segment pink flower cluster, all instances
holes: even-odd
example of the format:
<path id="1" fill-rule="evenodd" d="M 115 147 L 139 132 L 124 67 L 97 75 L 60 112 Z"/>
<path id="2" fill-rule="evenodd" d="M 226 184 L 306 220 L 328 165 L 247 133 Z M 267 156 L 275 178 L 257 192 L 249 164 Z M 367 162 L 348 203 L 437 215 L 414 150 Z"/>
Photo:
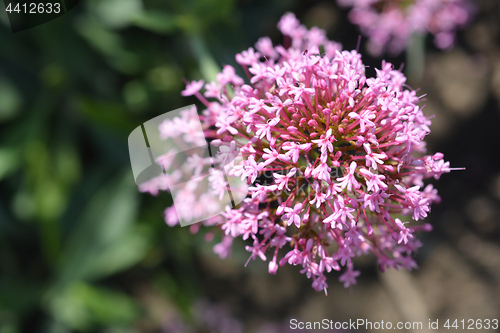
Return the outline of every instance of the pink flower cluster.
<path id="1" fill-rule="evenodd" d="M 339 5 L 352 8 L 349 14 L 351 22 L 360 26 L 361 32 L 369 37 L 368 49 L 372 55 L 379 55 L 386 49 L 392 54 L 397 54 L 404 50 L 413 34 L 423 35 L 429 32 L 435 36 L 434 42 L 437 47 L 443 49 L 451 47 L 454 42 L 456 29 L 464 26 L 471 18 L 473 10 L 471 3 L 467 0 L 338 0 Z"/>
<path id="2" fill-rule="evenodd" d="M 227 64 L 215 81 L 205 84 L 202 96 L 202 81 L 189 83 L 183 95 L 197 95 L 206 107 L 201 118 L 205 135 L 213 145 L 221 147 L 221 153 L 217 161 L 224 161 L 229 177 L 240 177 L 248 183 L 248 194 L 238 208 L 227 207 L 223 215 L 204 222 L 222 231 L 222 241 L 213 248 L 222 258 L 229 254 L 234 237 L 252 242 L 246 247 L 251 259 L 267 260 L 270 255 L 269 273 L 276 274 L 278 267 L 286 264 L 302 266 L 301 272 L 311 278 L 313 289 L 327 291 L 326 273 L 346 267 L 339 279 L 346 287 L 354 285 L 360 272 L 354 270 L 353 257 L 373 252 L 381 269 L 394 268 L 415 269 L 417 265 L 411 256 L 421 244 L 415 236 L 417 230 L 431 231 L 431 225 L 404 221 L 410 218 L 416 222 L 426 217 L 433 202 L 439 202 L 440 198 L 432 185 L 424 186 L 423 179 L 431 177 L 437 178 L 451 170 L 441 153 L 426 155 L 424 137 L 430 133 L 430 120 L 423 115 L 416 92 L 405 85 L 405 76 L 384 61 L 374 77 L 367 77 L 360 54 L 355 51 L 342 51 L 340 45 L 327 39 L 323 30 L 317 28 L 307 29 L 291 14 L 285 14 L 277 25 L 290 47 L 276 46 L 266 36 L 257 42 L 256 49 L 250 48 L 237 55 L 236 59 L 248 76 L 249 85 Z M 175 223 L 176 215 L 172 208 L 168 208 L 166 217 L 170 226 Z M 222 177 L 218 188 L 227 184 Z M 280 249 L 287 249 L 283 255 Z"/>

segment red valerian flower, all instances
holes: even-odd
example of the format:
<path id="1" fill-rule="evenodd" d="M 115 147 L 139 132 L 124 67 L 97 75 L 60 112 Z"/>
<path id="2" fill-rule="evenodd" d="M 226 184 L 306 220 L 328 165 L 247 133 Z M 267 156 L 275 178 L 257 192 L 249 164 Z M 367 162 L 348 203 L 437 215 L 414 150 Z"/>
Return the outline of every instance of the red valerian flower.
<path id="1" fill-rule="evenodd" d="M 206 107 L 200 117 L 205 136 L 215 146 L 222 147 L 220 156 L 203 164 L 224 162 L 223 166 L 228 175 L 244 178 L 250 186 L 246 197 L 237 208 L 226 207 L 224 213 L 203 223 L 222 231 L 222 242 L 213 249 L 222 257 L 229 255 L 233 238 L 251 239 L 253 245 L 246 247 L 252 259 L 268 260 L 265 254 L 269 250 L 274 254 L 269 264 L 269 272 L 274 275 L 283 264 L 302 265 L 302 273 L 313 279 L 315 290 L 327 290 L 325 271 L 347 269 L 339 278 L 345 287 L 353 286 L 360 271 L 353 270 L 353 257 L 369 253 L 376 255 L 381 271 L 387 267 L 411 269 L 418 267 L 411 256 L 421 244 L 414 234 L 417 230 L 431 231 L 429 224 L 410 223 L 400 220 L 405 214 L 416 221 L 426 217 L 432 203 L 440 200 L 435 189 L 428 186 L 423 190 L 425 178 L 438 177 L 451 170 L 441 154 L 425 155 L 424 137 L 429 134 L 431 121 L 416 104 L 420 101 L 415 91 L 406 86 L 404 75 L 384 61 L 374 77 L 367 77 L 361 55 L 356 51 L 342 51 L 340 45 L 327 39 L 324 31 L 316 28 L 308 30 L 291 14 L 285 14 L 278 25 L 292 47 L 273 46 L 268 38 L 259 40 L 256 53 L 252 48 L 237 55 L 236 60 L 247 74 L 250 85 L 237 76 L 235 70 L 227 64 L 215 82 L 207 83 L 205 96 L 215 97 L 215 101 L 207 101 L 198 91 L 199 81 L 189 84 L 185 92 L 198 95 Z M 160 126 L 161 137 L 183 136 L 182 120 L 177 119 L 175 127 L 170 119 Z M 178 214 L 197 216 L 195 209 L 209 209 L 208 204 L 194 205 L 190 200 Z M 229 181 L 220 175 L 210 178 L 216 194 L 220 195 Z M 172 226 L 175 216 L 169 208 L 166 216 L 168 224 Z M 278 249 L 287 247 L 289 251 L 279 260 Z M 242 158 L 227 158 L 235 155 L 238 149 Z"/>
<path id="2" fill-rule="evenodd" d="M 359 26 L 363 34 L 369 37 L 368 50 L 373 55 L 380 55 L 386 50 L 395 55 L 404 50 L 409 43 L 412 35 L 423 35 L 430 33 L 434 35 L 434 44 L 441 49 L 450 48 L 455 42 L 455 31 L 468 23 L 473 15 L 474 8 L 469 0 L 337 0 L 342 7 L 352 7 L 349 13 L 349 18 L 351 22 Z"/>

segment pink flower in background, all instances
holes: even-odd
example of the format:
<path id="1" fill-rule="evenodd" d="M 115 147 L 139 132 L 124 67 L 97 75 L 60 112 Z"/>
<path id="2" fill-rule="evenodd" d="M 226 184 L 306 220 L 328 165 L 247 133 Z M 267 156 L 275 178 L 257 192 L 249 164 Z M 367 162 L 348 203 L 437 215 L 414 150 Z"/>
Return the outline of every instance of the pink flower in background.
<path id="1" fill-rule="evenodd" d="M 466 25 L 472 19 L 473 7 L 469 0 L 337 0 L 340 6 L 352 8 L 348 15 L 351 22 L 359 26 L 362 33 L 369 37 L 368 50 L 373 55 L 380 55 L 386 50 L 392 54 L 397 54 L 404 50 L 413 34 L 423 35 L 430 33 L 434 35 L 434 42 L 437 47 L 443 49 L 451 47 L 454 43 L 456 30 Z"/>
<path id="2" fill-rule="evenodd" d="M 376 255 L 381 271 L 387 267 L 411 269 L 418 267 L 411 256 L 421 244 L 414 234 L 417 230 L 431 231 L 430 225 L 416 222 L 426 216 L 432 203 L 440 200 L 436 190 L 421 181 L 426 178 L 436 178 L 451 170 L 441 154 L 426 155 L 424 138 L 429 132 L 430 119 L 423 115 L 416 92 L 406 87 L 404 75 L 384 61 L 373 77 L 367 77 L 361 55 L 355 51 L 342 51 L 340 44 L 327 40 L 324 30 L 316 28 L 309 30 L 298 21 L 293 14 L 286 14 L 277 25 L 293 46 L 287 49 L 280 45 L 274 47 L 268 38 L 260 39 L 256 46 L 257 53 L 252 48 L 235 56 L 252 84 L 246 84 L 228 64 L 212 83 L 205 84 L 206 96 L 214 96 L 215 101 L 204 101 L 206 108 L 200 117 L 206 138 L 215 146 L 228 147 L 221 150 L 222 156 L 204 164 L 219 163 L 238 150 L 242 153 L 223 168 L 228 175 L 247 178 L 248 194 L 241 204 L 234 208 L 227 206 L 223 214 L 202 223 L 221 231 L 223 241 L 213 248 L 222 258 L 229 255 L 235 237 L 247 240 L 251 259 L 267 260 L 270 253 L 269 273 L 274 274 L 285 264 L 302 266 L 301 272 L 313 281 L 313 289 L 327 290 L 325 271 L 345 269 L 339 280 L 347 287 L 355 285 L 359 271 L 354 270 L 353 257 L 369 253 Z M 228 180 L 220 176 L 214 183 L 216 193 L 221 195 Z M 203 97 L 198 91 L 199 82 L 193 82 L 185 90 Z M 166 213 L 166 220 L 171 226 L 177 217 L 169 208 Z M 186 204 L 186 210 L 177 214 L 195 214 L 192 204 Z M 170 130 L 163 137 L 173 136 L 176 128 L 164 126 L 159 130 Z M 286 254 L 280 258 L 279 248 L 288 248 Z M 379 1 L 363 1 L 371 5 Z"/>

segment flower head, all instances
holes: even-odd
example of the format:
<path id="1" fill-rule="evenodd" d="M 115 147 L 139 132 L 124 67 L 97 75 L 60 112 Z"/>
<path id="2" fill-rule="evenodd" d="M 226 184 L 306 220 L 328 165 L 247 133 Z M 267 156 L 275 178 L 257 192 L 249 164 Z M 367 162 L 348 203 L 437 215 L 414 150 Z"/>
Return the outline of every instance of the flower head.
<path id="1" fill-rule="evenodd" d="M 416 157 L 412 153 L 425 151 L 424 138 L 429 132 L 430 120 L 423 115 L 415 91 L 405 88 L 403 74 L 384 61 L 374 77 L 367 77 L 360 54 L 356 51 L 342 51 L 340 45 L 326 39 L 324 31 L 316 28 L 308 30 L 291 14 L 286 14 L 277 25 L 291 43 L 291 47 L 273 46 L 268 38 L 258 40 L 256 53 L 252 48 L 237 55 L 236 59 L 248 74 L 249 85 L 236 75 L 234 69 L 226 66 L 215 82 L 206 85 L 207 89 L 221 86 L 222 98 L 208 104 L 201 118 L 206 138 L 223 148 L 223 156 L 215 161 L 219 163 L 230 156 L 231 162 L 224 167 L 228 175 L 246 178 L 249 185 L 247 197 L 238 208 L 227 207 L 222 216 L 203 222 L 223 231 L 223 240 L 214 250 L 223 257 L 229 255 L 232 238 L 253 239 L 253 246 L 247 246 L 251 259 L 259 258 L 266 260 L 266 251 L 273 252 L 268 271 L 275 275 L 280 264 L 302 265 L 302 272 L 312 279 L 315 290 L 327 290 L 325 271 L 346 269 L 339 279 L 347 287 L 354 285 L 359 272 L 353 269 L 352 257 L 372 252 L 377 257 L 380 267 L 401 267 L 410 269 L 416 267 L 411 256 L 421 244 L 413 234 L 418 230 L 430 230 L 427 226 L 394 219 L 393 214 L 409 215 L 416 221 L 427 216 L 432 202 L 440 199 L 433 187 L 422 190 L 424 178 L 438 177 L 451 170 L 440 154 Z M 222 176 L 213 181 L 218 186 L 215 192 L 220 195 L 227 182 Z M 278 248 L 292 247 L 283 259 L 278 260 Z M 234 151 L 239 149 L 242 158 L 233 158 Z M 169 212 L 169 225 L 173 220 Z"/>
<path id="2" fill-rule="evenodd" d="M 369 37 L 368 50 L 374 55 L 379 55 L 386 50 L 393 54 L 398 54 L 407 46 L 412 35 L 416 34 L 421 35 L 428 33 L 434 34 L 434 42 L 437 47 L 443 49 L 448 48 L 453 45 L 455 37 L 455 30 L 466 25 L 470 21 L 473 10 L 471 2 L 466 0 L 342 0 L 337 0 L 339 5 L 352 8 L 349 14 L 350 21 L 359 26 L 362 32 Z"/>

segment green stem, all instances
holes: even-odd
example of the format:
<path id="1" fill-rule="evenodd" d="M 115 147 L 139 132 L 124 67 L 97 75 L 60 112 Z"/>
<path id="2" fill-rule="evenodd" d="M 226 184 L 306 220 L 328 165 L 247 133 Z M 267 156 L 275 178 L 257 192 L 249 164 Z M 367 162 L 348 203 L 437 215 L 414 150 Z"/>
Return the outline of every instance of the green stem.
<path id="1" fill-rule="evenodd" d="M 411 38 L 409 46 L 408 44 L 406 55 L 407 61 L 406 68 L 407 76 L 410 82 L 414 84 L 421 82 L 421 81 L 425 67 L 425 35 L 415 34 Z"/>
<path id="2" fill-rule="evenodd" d="M 213 57 L 208 50 L 202 38 L 197 34 L 191 34 L 189 37 L 189 41 L 193 50 L 194 54 L 197 58 L 200 70 L 203 77 L 208 82 L 212 81 L 216 79 L 216 74 L 220 72 L 220 69 Z"/>

